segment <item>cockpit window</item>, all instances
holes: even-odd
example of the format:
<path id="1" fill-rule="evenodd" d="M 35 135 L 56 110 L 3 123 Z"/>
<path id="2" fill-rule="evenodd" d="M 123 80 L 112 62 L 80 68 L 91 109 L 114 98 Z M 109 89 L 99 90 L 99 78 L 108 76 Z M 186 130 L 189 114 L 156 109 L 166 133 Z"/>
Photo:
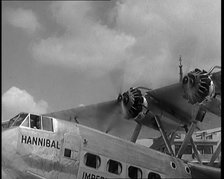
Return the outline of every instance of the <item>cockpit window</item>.
<path id="1" fill-rule="evenodd" d="M 30 127 L 36 129 L 41 129 L 41 117 L 37 115 L 30 114 Z"/>
<path id="2" fill-rule="evenodd" d="M 53 131 L 53 123 L 52 118 L 46 117 L 47 116 L 42 116 L 42 120 L 43 130 L 52 131 Z"/>
<path id="3" fill-rule="evenodd" d="M 9 126 L 8 127 L 12 126 L 13 124 L 20 115 L 19 113 L 18 115 L 17 115 L 11 119 L 10 119 L 8 124 Z"/>
<path id="4" fill-rule="evenodd" d="M 22 126 L 27 127 L 29 127 L 35 129 L 43 130 L 48 131 L 52 131 L 53 133 L 53 119 L 49 117 L 45 116 L 41 116 L 32 114 L 30 114 L 22 124 Z"/>
<path id="5" fill-rule="evenodd" d="M 25 113 L 20 113 L 19 115 L 13 124 L 13 126 L 19 126 L 24 120 L 27 116 L 29 114 Z"/>
<path id="6" fill-rule="evenodd" d="M 48 131 L 52 131 L 53 133 L 53 119 L 50 117 L 37 115 L 25 113 L 20 113 L 11 119 L 7 121 L 2 122 L 2 129 L 11 128 L 9 127 L 16 126 L 22 126 L 31 128 L 36 129 Z"/>
<path id="7" fill-rule="evenodd" d="M 27 116 L 25 120 L 21 125 L 21 126 L 28 127 L 30 126 L 29 122 L 30 124 L 30 119 L 29 121 L 30 117 L 28 114 L 28 118 Z"/>
<path id="8" fill-rule="evenodd" d="M 28 114 L 29 113 L 20 113 L 11 119 L 2 123 L 2 128 L 9 128 L 13 126 L 19 126 L 24 120 Z"/>

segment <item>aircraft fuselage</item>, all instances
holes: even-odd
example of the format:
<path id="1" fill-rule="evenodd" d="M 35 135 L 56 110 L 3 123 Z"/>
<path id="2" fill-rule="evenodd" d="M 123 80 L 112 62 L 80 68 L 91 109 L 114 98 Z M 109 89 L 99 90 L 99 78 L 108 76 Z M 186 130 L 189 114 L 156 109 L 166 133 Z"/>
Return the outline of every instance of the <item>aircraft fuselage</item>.
<path id="1" fill-rule="evenodd" d="M 19 126 L 11 127 L 2 132 L 2 167 L 5 178 L 65 178 L 94 179 L 117 178 L 149 178 L 155 176 L 163 178 L 191 178 L 191 173 L 187 164 L 182 160 L 137 144 L 104 133 L 78 124 L 53 118 L 52 118 L 53 130 L 51 131 L 23 126 L 24 122 Z"/>

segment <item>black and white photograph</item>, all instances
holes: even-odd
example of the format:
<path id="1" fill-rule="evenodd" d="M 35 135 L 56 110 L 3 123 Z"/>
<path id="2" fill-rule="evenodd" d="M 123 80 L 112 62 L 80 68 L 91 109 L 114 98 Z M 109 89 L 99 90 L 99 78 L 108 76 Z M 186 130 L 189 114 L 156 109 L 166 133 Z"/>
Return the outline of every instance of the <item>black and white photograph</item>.
<path id="1" fill-rule="evenodd" d="M 2 0 L 1 4 L 2 8 L 2 61 L 2 149 L 2 179 L 156 179 L 169 178 L 176 179 L 185 178 L 199 179 L 221 179 L 221 0 L 112 0 L 34 1 L 28 0 L 20 1 Z"/>

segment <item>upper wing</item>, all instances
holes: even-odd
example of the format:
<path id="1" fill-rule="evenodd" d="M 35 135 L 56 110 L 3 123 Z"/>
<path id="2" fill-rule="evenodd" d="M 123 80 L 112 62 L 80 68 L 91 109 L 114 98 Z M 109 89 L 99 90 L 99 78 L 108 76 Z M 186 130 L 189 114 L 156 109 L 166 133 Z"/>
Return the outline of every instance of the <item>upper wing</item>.
<path id="1" fill-rule="evenodd" d="M 151 102 L 149 101 L 153 101 L 153 105 L 157 105 L 159 108 L 178 119 L 182 120 L 186 120 L 186 121 L 192 118 L 192 112 L 195 108 L 194 106 L 189 103 L 188 103 L 186 99 L 184 99 L 184 95 L 182 85 L 179 83 L 177 83 L 172 85 L 164 87 L 149 91 L 146 95 L 147 100 L 148 98 L 149 105 L 149 109 L 150 111 L 150 107 L 153 108 L 153 107 L 150 106 Z"/>
<path id="2" fill-rule="evenodd" d="M 219 116 L 221 115 L 221 100 L 217 96 L 221 95 L 221 71 L 211 74 L 211 80 L 205 72 L 198 70 L 196 70 L 189 73 L 189 75 L 184 77 L 183 83 L 178 83 L 168 86 L 149 91 L 147 95 L 152 98 L 156 100 L 161 108 L 174 115 L 177 113 L 177 116 L 183 115 L 182 118 L 187 117 L 187 118 L 192 117 L 192 111 L 199 106 L 199 104 L 206 108 L 209 112 L 213 113 Z M 206 101 L 206 97 L 215 93 L 215 98 L 210 97 L 210 99 Z M 214 88 L 213 86 L 214 83 Z"/>
<path id="3" fill-rule="evenodd" d="M 45 115 L 51 116 L 57 118 L 70 121 L 75 121 L 81 124 L 106 132 L 111 121 L 114 121 L 115 125 L 116 125 L 110 133 L 114 134 L 118 136 L 126 138 L 130 136 L 135 127 L 136 123 L 130 120 L 125 120 L 122 112 L 121 102 L 126 107 L 128 112 L 132 112 L 131 118 L 134 118 L 133 114 L 139 114 L 141 111 L 139 107 L 139 91 L 132 88 L 127 92 L 120 96 L 120 100 L 114 100 L 102 103 L 80 107 L 70 109 L 57 112 L 50 113 Z M 175 130 L 178 126 L 186 124 L 190 124 L 196 115 L 200 105 L 190 103 L 186 96 L 186 92 L 181 83 L 177 83 L 172 85 L 160 88 L 153 90 L 149 90 L 145 96 L 148 104 L 148 110 L 155 114 L 155 115 L 162 116 L 161 121 L 165 130 Z M 212 99 L 207 102 L 202 104 L 204 108 L 213 113 L 220 116 L 221 112 L 221 108 L 217 107 L 222 103 L 216 98 Z M 156 128 L 155 120 L 153 120 L 150 116 L 146 116 L 141 122 L 145 126 Z M 220 78 L 221 72 L 217 72 L 212 75 L 213 80 L 216 87 L 218 90 L 220 87 Z M 140 134 L 147 136 L 152 137 L 150 131 L 153 130 L 144 129 L 144 126 Z M 220 126 L 220 122 L 216 127 Z M 140 100 L 141 105 L 142 105 L 142 101 Z"/>
<path id="4" fill-rule="evenodd" d="M 116 127 L 112 128 L 109 133 L 116 136 L 127 139 L 130 139 L 132 133 L 136 125 L 137 124 L 133 121 L 127 120 L 124 119 L 120 105 L 121 104 L 118 104 L 117 100 L 114 100 L 110 101 L 96 104 L 79 107 L 61 111 L 44 114 L 45 115 L 69 121 L 73 121 L 86 126 L 105 132 L 107 131 L 108 127 L 114 119 L 116 123 Z M 160 135 L 158 131 L 151 129 L 153 130 L 147 130 L 150 128 L 144 127 L 143 126 L 139 138 L 143 137 L 152 138 L 158 137 Z"/>
<path id="5" fill-rule="evenodd" d="M 159 107 L 171 114 L 179 118 L 179 117 L 183 119 L 187 118 L 191 118 L 193 114 L 192 111 L 197 111 L 199 104 L 192 104 L 186 99 L 185 94 L 183 87 L 181 83 L 177 83 L 172 85 L 164 87 L 149 91 L 147 95 L 149 99 L 150 97 L 156 100 L 158 104 Z M 221 116 L 221 100 L 218 98 L 211 98 L 210 100 L 202 104 L 208 111 L 216 115 Z M 221 83 L 220 78 L 221 72 L 217 72 L 212 75 L 212 78 L 215 85 L 216 92 L 217 94 L 221 94 Z"/>
<path id="6" fill-rule="evenodd" d="M 216 114 L 216 118 L 221 116 L 221 101 L 220 97 L 221 93 L 221 71 L 211 74 L 211 81 L 209 78 L 204 72 L 195 70 L 190 75 L 183 79 L 183 83 L 178 83 L 168 86 L 148 91 L 146 95 L 147 100 L 149 105 L 148 106 L 149 110 L 155 113 L 163 113 L 163 116 L 173 120 L 173 121 L 178 120 L 182 122 L 183 124 L 187 124 L 193 120 L 194 120 L 200 106 L 208 111 L 213 114 L 213 117 L 208 119 L 211 115 L 208 113 L 201 124 L 200 122 L 198 128 L 202 129 L 206 129 L 214 127 L 220 127 L 220 121 L 214 120 Z M 209 120 L 214 122 L 211 126 L 207 125 Z M 211 94 L 215 95 L 213 98 Z M 209 96 L 209 98 L 206 97 Z"/>

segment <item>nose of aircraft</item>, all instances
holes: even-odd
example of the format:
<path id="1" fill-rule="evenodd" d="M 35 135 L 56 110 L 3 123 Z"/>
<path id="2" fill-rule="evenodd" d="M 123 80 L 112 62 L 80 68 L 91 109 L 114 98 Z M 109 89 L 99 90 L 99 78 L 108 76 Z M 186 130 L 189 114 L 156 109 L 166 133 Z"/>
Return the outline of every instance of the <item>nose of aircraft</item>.
<path id="1" fill-rule="evenodd" d="M 14 128 L 7 129 L 3 131 L 2 132 L 2 165 L 6 167 L 11 165 L 13 164 L 13 160 L 15 160 L 16 156 L 17 145 L 18 137 L 18 127 L 14 127 Z"/>

